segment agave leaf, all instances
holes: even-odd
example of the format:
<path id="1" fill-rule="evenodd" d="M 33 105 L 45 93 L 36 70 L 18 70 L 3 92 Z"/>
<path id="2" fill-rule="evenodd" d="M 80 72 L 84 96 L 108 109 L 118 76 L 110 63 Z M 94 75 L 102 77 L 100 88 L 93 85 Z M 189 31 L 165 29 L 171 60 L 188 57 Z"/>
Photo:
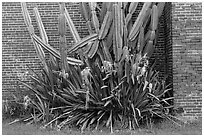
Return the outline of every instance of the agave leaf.
<path id="1" fill-rule="evenodd" d="M 32 87 L 24 82 L 20 81 L 19 82 L 21 83 L 26 87 L 33 91 L 35 93 L 39 95 L 44 99 L 47 100 L 47 98 L 42 95 L 42 94 Z"/>
<path id="2" fill-rule="evenodd" d="M 86 100 L 85 109 L 88 109 L 89 105 L 88 107 L 88 103 L 90 99 L 89 94 L 89 90 L 87 90 L 86 93 Z"/>
<path id="3" fill-rule="evenodd" d="M 69 102 L 60 96 L 56 94 L 55 96 L 61 101 L 66 104 L 72 106 L 73 104 Z"/>
<path id="4" fill-rule="evenodd" d="M 162 99 L 162 101 L 165 101 L 175 99 L 175 97 L 170 97 Z"/>
<path id="5" fill-rule="evenodd" d="M 148 81 L 145 81 L 143 89 L 144 92 L 147 87 L 149 83 Z"/>
<path id="6" fill-rule="evenodd" d="M 133 41 L 136 37 L 139 31 L 139 29 L 141 25 L 143 22 L 142 21 L 144 20 L 144 16 L 148 9 L 151 5 L 151 2 L 145 2 L 142 8 L 142 9 L 139 14 L 130 32 L 129 36 L 129 40 Z"/>
<path id="7" fill-rule="evenodd" d="M 98 126 L 99 125 L 100 121 L 104 115 L 107 113 L 102 111 L 98 111 L 101 112 L 100 114 L 97 115 L 100 115 L 99 118 L 97 119 L 97 125 L 96 125 L 95 129 L 97 129 Z M 103 113 L 102 113 L 103 112 Z M 102 114 L 101 113 L 102 113 Z M 101 114 L 101 115 L 100 114 Z"/>
<path id="8" fill-rule="evenodd" d="M 153 94 L 152 93 L 148 93 L 148 95 L 152 96 L 154 98 L 159 101 L 161 100 Z"/>
<path id="9" fill-rule="evenodd" d="M 139 109 L 143 109 L 145 106 L 149 104 L 149 99 L 144 99 L 143 101 L 137 104 L 137 108 Z M 135 104 L 135 106 L 136 106 L 136 105 Z"/>
<path id="10" fill-rule="evenodd" d="M 112 98 L 113 96 L 114 98 L 114 95 L 110 95 L 110 96 L 103 98 L 102 101 L 104 101 Z"/>
<path id="11" fill-rule="evenodd" d="M 47 112 L 45 111 L 45 107 L 43 102 L 40 97 L 36 94 L 35 95 L 38 99 L 40 103 L 40 107 L 42 112 L 43 113 Z M 48 107 L 48 109 L 49 109 L 49 108 Z"/>
<path id="12" fill-rule="evenodd" d="M 65 14 L 64 12 L 65 16 L 65 17 L 67 21 L 69 27 L 75 41 L 75 43 L 79 42 L 81 39 L 76 28 L 73 23 L 71 18 L 66 8 L 65 9 Z"/>
<path id="13" fill-rule="evenodd" d="M 93 117 L 90 122 L 90 125 L 94 123 L 97 119 L 96 117 Z"/>
<path id="14" fill-rule="evenodd" d="M 166 89 L 160 94 L 156 96 L 160 97 L 169 91 L 173 89 L 170 88 L 168 89 Z"/>
<path id="15" fill-rule="evenodd" d="M 110 126 L 109 125 L 112 121 L 112 111 L 111 109 L 109 117 L 106 123 L 106 127 Z"/>
<path id="16" fill-rule="evenodd" d="M 74 45 L 69 49 L 68 48 L 68 53 L 74 52 L 75 51 L 79 49 L 79 48 L 83 48 L 86 44 L 97 39 L 98 38 L 98 34 L 92 34 L 84 38 L 80 41 Z"/>
<path id="17" fill-rule="evenodd" d="M 136 114 L 135 109 L 133 104 L 131 102 L 131 106 L 133 113 L 134 119 L 137 126 L 139 127 L 139 126 Z"/>

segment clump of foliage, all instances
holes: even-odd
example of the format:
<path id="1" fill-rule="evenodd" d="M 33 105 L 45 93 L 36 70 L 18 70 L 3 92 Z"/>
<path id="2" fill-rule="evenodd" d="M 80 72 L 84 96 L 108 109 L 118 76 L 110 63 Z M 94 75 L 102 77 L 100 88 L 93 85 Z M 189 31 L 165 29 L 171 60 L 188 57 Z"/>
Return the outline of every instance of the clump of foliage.
<path id="1" fill-rule="evenodd" d="M 168 109 L 172 107 L 168 102 L 173 97 L 165 98 L 164 94 L 171 90 L 165 83 L 165 80 L 161 81 L 158 78 L 158 72 L 153 70 L 154 65 L 150 66 L 149 61 L 157 41 L 158 25 L 158 20 L 162 13 L 165 3 L 148 2 L 142 3 L 142 8 L 135 22 L 132 21 L 132 15 L 137 8 L 139 3 L 135 2 L 107 2 L 101 4 L 102 8 L 95 2 L 88 3 L 80 3 L 80 10 L 86 22 L 90 35 L 81 39 L 69 15 L 64 3 L 60 3 L 59 28 L 59 42 L 60 52 L 49 45 L 47 36 L 38 12 L 37 8 L 33 8 L 37 20 L 40 31 L 40 37 L 35 34 L 25 3 L 22 3 L 22 8 L 24 19 L 35 47 L 37 54 L 43 65 L 42 71 L 39 75 L 33 71 L 34 76 L 30 76 L 34 84 L 30 85 L 20 82 L 27 87 L 34 93 L 34 97 L 29 98 L 29 106 L 33 107 L 33 112 L 30 117 L 22 119 L 23 121 L 36 122 L 43 122 L 45 127 L 54 124 L 59 128 L 72 124 L 81 128 L 81 132 L 88 127 L 93 126 L 97 129 L 99 124 L 103 124 L 111 129 L 113 133 L 113 126 L 116 121 L 121 122 L 123 126 L 133 129 L 138 128 L 142 122 L 151 123 L 152 118 L 156 117 L 172 119 Z M 66 24 L 66 20 L 73 36 L 75 43 L 72 47 L 67 50 L 65 36 Z M 45 55 L 43 49 L 47 50 L 50 55 L 49 61 L 45 59 Z"/>

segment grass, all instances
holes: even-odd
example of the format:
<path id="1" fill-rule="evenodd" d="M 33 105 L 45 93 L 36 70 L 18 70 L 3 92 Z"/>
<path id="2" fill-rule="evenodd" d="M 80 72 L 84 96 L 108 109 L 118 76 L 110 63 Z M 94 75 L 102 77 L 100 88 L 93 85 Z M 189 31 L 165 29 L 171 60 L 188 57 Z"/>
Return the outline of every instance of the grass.
<path id="1" fill-rule="evenodd" d="M 197 121 L 190 123 L 189 123 L 184 126 L 180 127 L 168 121 L 165 121 L 154 124 L 152 128 L 143 127 L 137 130 L 133 130 L 117 128 L 117 126 L 114 130 L 114 135 L 202 135 L 202 120 L 198 121 Z M 73 128 L 66 128 L 60 131 L 58 131 L 54 129 L 42 129 L 41 130 L 40 125 L 35 124 L 27 125 L 23 123 L 17 123 L 10 125 L 7 124 L 12 120 L 3 120 L 2 125 L 2 134 L 5 135 L 69 135 L 67 134 L 74 135 L 83 135 L 81 134 L 90 135 L 107 135 L 111 134 L 109 129 L 104 127 L 94 131 L 95 130 L 87 130 L 83 133 L 81 133 L 79 129 Z"/>

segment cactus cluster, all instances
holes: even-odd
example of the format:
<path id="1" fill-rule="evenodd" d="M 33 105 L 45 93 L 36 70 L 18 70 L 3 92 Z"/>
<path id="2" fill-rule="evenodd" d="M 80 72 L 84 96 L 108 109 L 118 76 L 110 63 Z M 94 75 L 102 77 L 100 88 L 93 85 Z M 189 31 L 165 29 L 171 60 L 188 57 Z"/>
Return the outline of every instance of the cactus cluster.
<path id="1" fill-rule="evenodd" d="M 61 128 L 68 124 L 74 124 L 81 127 L 82 132 L 88 126 L 95 124 L 97 128 L 100 123 L 110 126 L 112 133 L 114 122 L 118 120 L 126 126 L 127 122 L 130 129 L 138 127 L 141 121 L 151 122 L 152 116 L 158 116 L 162 118 L 169 118 L 165 112 L 171 107 L 167 101 L 173 98 L 162 98 L 164 94 L 170 90 L 166 87 L 165 82 L 159 82 L 158 77 L 158 73 L 153 72 L 153 67 L 149 67 L 149 58 L 153 54 L 157 39 L 159 18 L 162 14 L 165 3 L 159 2 L 146 2 L 142 3 L 132 2 L 105 2 L 101 3 L 91 2 L 80 2 L 79 7 L 82 15 L 86 23 L 88 29 L 89 35 L 83 38 L 80 37 L 64 3 L 59 3 L 59 51 L 50 46 L 44 27 L 39 15 L 37 8 L 33 8 L 40 31 L 40 37 L 35 34 L 25 2 L 21 4 L 25 22 L 33 42 L 39 58 L 44 66 L 42 72 L 42 76 L 36 75 L 36 77 L 31 76 L 36 86 L 32 86 L 22 83 L 35 93 L 37 103 L 33 103 L 35 107 L 38 121 L 45 119 L 46 123 L 45 127 L 52 124 L 55 121 L 60 120 L 57 127 Z M 66 22 L 75 41 L 74 45 L 67 49 L 66 38 L 65 34 L 66 30 Z M 47 50 L 50 54 L 50 61 L 46 61 L 44 50 Z M 139 9 L 139 14 L 134 22 L 133 15 Z M 33 115 L 28 119 L 33 119 Z M 48 121 L 46 119 L 53 119 Z"/>

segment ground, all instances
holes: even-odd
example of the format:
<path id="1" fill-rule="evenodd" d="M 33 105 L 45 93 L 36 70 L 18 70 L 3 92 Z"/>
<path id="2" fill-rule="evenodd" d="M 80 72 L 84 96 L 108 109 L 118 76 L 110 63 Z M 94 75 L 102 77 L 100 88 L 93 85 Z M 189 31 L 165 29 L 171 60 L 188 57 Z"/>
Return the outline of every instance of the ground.
<path id="1" fill-rule="evenodd" d="M 192 122 L 180 127 L 168 121 L 156 123 L 152 128 L 152 129 L 145 127 L 142 128 L 137 130 L 122 129 L 114 129 L 114 135 L 202 135 L 202 120 L 197 120 L 199 121 Z M 105 128 L 98 129 L 97 131 L 88 131 L 88 130 L 83 133 L 81 133 L 79 129 L 74 128 L 68 129 L 67 128 L 60 131 L 55 130 L 51 129 L 41 129 L 39 125 L 27 125 L 23 123 L 17 123 L 10 125 L 7 124 L 12 120 L 3 120 L 2 125 L 2 134 L 5 135 L 65 135 L 69 134 L 74 135 L 78 134 L 95 135 L 106 135 L 111 134 L 109 129 Z"/>

